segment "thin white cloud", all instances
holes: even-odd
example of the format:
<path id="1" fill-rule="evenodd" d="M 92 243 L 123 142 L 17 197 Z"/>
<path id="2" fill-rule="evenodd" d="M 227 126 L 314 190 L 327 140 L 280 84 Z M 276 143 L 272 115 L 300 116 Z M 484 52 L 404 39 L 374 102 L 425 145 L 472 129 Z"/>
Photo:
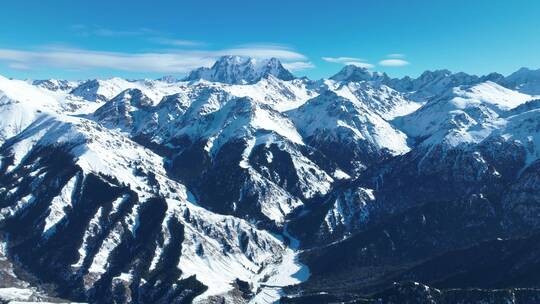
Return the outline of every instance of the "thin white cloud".
<path id="1" fill-rule="evenodd" d="M 398 67 L 405 66 L 411 64 L 407 61 L 402 59 L 384 59 L 386 60 L 381 60 L 379 63 L 379 65 L 389 67 Z"/>
<path id="2" fill-rule="evenodd" d="M 341 64 L 346 65 L 353 65 L 369 69 L 374 67 L 374 65 L 367 62 L 366 63 L 364 59 L 353 57 L 322 57 L 321 59 L 328 62 Z"/>
<path id="3" fill-rule="evenodd" d="M 404 58 L 406 57 L 405 54 L 397 53 L 391 53 L 393 54 L 388 54 L 387 57 L 390 58 Z"/>
<path id="4" fill-rule="evenodd" d="M 298 61 L 296 62 L 288 62 L 283 63 L 283 66 L 290 71 L 297 71 L 309 69 L 313 68 L 316 66 L 311 62 Z"/>
<path id="5" fill-rule="evenodd" d="M 80 24 L 71 26 L 71 30 L 82 36 L 95 36 L 108 38 L 135 37 L 146 40 L 153 43 L 178 47 L 192 47 L 205 45 L 202 42 L 183 39 L 179 39 L 171 38 L 170 34 L 148 28 L 141 28 L 126 30 L 113 29 L 97 26 L 91 26 Z"/>
<path id="6" fill-rule="evenodd" d="M 234 55 L 245 56 L 257 58 L 270 58 L 274 57 L 278 59 L 289 60 L 307 60 L 306 56 L 292 50 L 283 49 L 279 48 L 275 49 L 267 48 L 231 48 L 223 50 L 214 52 L 216 54 L 220 56 L 233 54 Z"/>
<path id="7" fill-rule="evenodd" d="M 363 59 L 352 57 L 322 57 L 323 60 L 328 62 L 335 63 L 339 63 L 343 64 L 347 62 L 360 62 L 364 61 Z"/>
<path id="8" fill-rule="evenodd" d="M 180 39 L 175 39 L 160 37 L 156 38 L 153 38 L 149 40 L 159 44 L 180 47 L 192 47 L 205 45 L 205 43 L 197 41 L 188 40 Z"/>
<path id="9" fill-rule="evenodd" d="M 29 70 L 31 69 L 30 66 L 27 65 L 23 63 L 15 63 L 17 62 L 8 64 L 8 67 L 15 70 Z"/>
<path id="10" fill-rule="evenodd" d="M 127 30 L 123 30 L 113 29 L 97 26 L 90 26 L 82 24 L 71 25 L 71 30 L 82 36 L 90 36 L 113 37 L 123 37 L 144 36 L 153 35 L 158 36 L 164 33 L 151 29 L 147 28 L 140 28 Z"/>
<path id="11" fill-rule="evenodd" d="M 34 68 L 62 68 L 68 70 L 97 69 L 105 69 L 144 73 L 150 72 L 161 73 L 184 73 L 199 67 L 212 65 L 218 57 L 225 55 L 235 55 L 248 56 L 256 58 L 267 58 L 274 57 L 280 59 L 285 65 L 297 70 L 313 67 L 304 55 L 292 50 L 281 47 L 275 48 L 268 48 L 256 47 L 252 48 L 240 47 L 213 51 L 199 50 L 187 50 L 164 52 L 130 53 L 97 51 L 81 49 L 65 48 L 53 48 L 49 47 L 35 50 L 0 49 L 0 60 L 16 67 L 28 66 Z"/>
<path id="12" fill-rule="evenodd" d="M 347 62 L 344 64 L 348 65 L 352 65 L 363 68 L 369 69 L 374 68 L 374 65 L 369 63 L 364 62 L 360 62 L 352 61 L 351 62 Z"/>

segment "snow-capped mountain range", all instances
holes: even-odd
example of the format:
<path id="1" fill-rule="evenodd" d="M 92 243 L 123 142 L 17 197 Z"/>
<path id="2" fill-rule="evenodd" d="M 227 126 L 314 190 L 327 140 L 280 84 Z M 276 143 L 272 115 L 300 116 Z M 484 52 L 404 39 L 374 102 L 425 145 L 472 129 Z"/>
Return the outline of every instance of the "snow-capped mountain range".
<path id="1" fill-rule="evenodd" d="M 23 81 L 0 77 L 0 234 L 2 256 L 16 269 L 12 276 L 39 294 L 82 302 L 105 303 L 265 303 L 302 301 L 311 296 L 321 302 L 323 293 L 344 301 L 383 291 L 392 281 L 415 280 L 441 288 L 479 287 L 440 281 L 451 275 L 427 271 L 429 260 L 455 254 L 455 250 L 476 246 L 478 251 L 487 250 L 480 241 L 529 237 L 540 225 L 538 218 L 540 191 L 540 70 L 522 69 L 506 77 L 495 73 L 483 77 L 441 70 L 424 72 L 419 78 L 396 78 L 350 65 L 328 79 L 295 78 L 276 58 L 266 60 L 226 55 L 210 67 L 197 68 L 181 81 L 168 76 L 157 80 L 96 79 L 84 81 L 50 80 Z M 521 281 L 501 280 L 483 288 L 534 287 Z M 449 223 L 438 207 L 441 203 L 455 221 Z"/>

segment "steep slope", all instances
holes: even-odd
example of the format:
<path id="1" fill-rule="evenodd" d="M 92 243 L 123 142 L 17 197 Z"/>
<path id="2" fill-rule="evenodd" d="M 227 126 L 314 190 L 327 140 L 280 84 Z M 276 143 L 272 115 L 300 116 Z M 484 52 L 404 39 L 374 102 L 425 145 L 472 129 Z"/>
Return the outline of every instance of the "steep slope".
<path id="1" fill-rule="evenodd" d="M 350 99 L 362 105 L 370 111 L 380 116 L 386 120 L 391 120 L 397 117 L 406 115 L 412 113 L 420 107 L 422 103 L 410 100 L 406 95 L 391 88 L 386 85 L 374 82 L 365 81 L 355 82 L 334 82 L 326 81 L 324 86 L 328 89 L 333 91 L 340 96 Z"/>
<path id="2" fill-rule="evenodd" d="M 291 121 L 278 110 L 291 108 L 300 105 L 310 96 L 318 94 L 307 89 L 308 83 L 301 81 L 284 81 L 271 76 L 252 85 L 233 85 L 201 81 L 193 84 L 179 83 L 180 92 L 163 98 L 157 105 L 143 104 L 139 101 L 148 99 L 142 90 L 126 90 L 97 110 L 91 117 L 106 127 L 120 130 L 128 134 L 137 141 L 150 147 L 170 158 L 169 169 L 171 174 L 188 184 L 203 206 L 218 212 L 272 222 L 281 225 L 288 214 L 303 205 L 303 200 L 309 200 L 328 191 L 333 181 L 332 174 L 336 171 L 334 163 L 307 146 Z M 224 172 L 230 176 L 227 186 L 222 185 Z M 224 189 L 220 194 L 209 190 L 216 188 Z M 254 95 L 254 99 L 238 96 Z"/>
<path id="3" fill-rule="evenodd" d="M 149 80 L 145 79 L 141 80 L 127 80 L 116 77 L 104 80 L 95 79 L 82 82 L 70 91 L 70 95 L 81 98 L 86 101 L 99 102 L 105 102 L 111 99 L 127 89 L 137 89 L 141 91 L 146 95 L 156 104 L 165 96 L 174 94 L 181 91 L 181 84 L 176 82 L 172 82 L 157 80 Z"/>
<path id="4" fill-rule="evenodd" d="M 480 77 L 445 70 L 426 72 L 417 78 L 392 79 L 388 75 L 348 65 L 330 80 L 295 79 L 278 61 L 225 56 L 212 67 L 197 69 L 184 82 L 166 78 L 158 80 L 127 80 L 116 78 L 79 83 L 53 79 L 31 83 L 0 78 L 0 278 L 0 298 L 16 293 L 31 299 L 47 295 L 83 302 L 150 303 L 272 303 L 284 296 L 283 302 L 351 301 L 371 303 L 428 301 L 436 302 L 535 299 L 538 294 L 536 245 L 540 226 L 540 119 L 540 102 L 532 95 L 536 72 L 523 70 L 509 78 L 495 73 Z M 431 285 L 397 283 L 412 280 Z"/>
<path id="5" fill-rule="evenodd" d="M 312 83 L 301 80 L 283 81 L 271 76 L 250 85 L 234 85 L 202 81 L 195 83 L 176 83 L 170 89 L 174 94 L 164 96 L 158 103 L 147 104 L 143 107 L 124 106 L 125 95 L 130 93 L 141 94 L 146 99 L 150 97 L 146 94 L 147 90 L 133 89 L 128 89 L 111 99 L 111 103 L 107 103 L 97 113 L 96 117 L 99 121 L 110 120 L 107 124 L 108 127 L 117 127 L 126 128 L 125 124 L 116 126 L 114 121 L 117 116 L 118 109 L 122 108 L 122 115 L 131 121 L 128 131 L 134 136 L 143 136 L 149 140 L 159 143 L 171 140 L 182 126 L 196 121 L 202 116 L 220 109 L 230 99 L 241 97 L 248 97 L 262 104 L 266 104 L 278 111 L 283 111 L 300 106 L 307 100 L 318 93 L 312 89 Z M 117 124 L 121 124 L 119 120 Z"/>
<path id="6" fill-rule="evenodd" d="M 132 84 L 127 81 L 123 79 L 117 78 L 113 78 L 108 80 L 97 80 L 97 79 L 85 81 L 75 88 L 70 92 L 72 95 L 80 97 L 86 100 L 93 101 L 100 101 L 102 102 L 107 101 L 122 91 L 130 87 Z"/>
<path id="7" fill-rule="evenodd" d="M 424 145 L 433 145 L 444 143 L 450 146 L 456 146 L 463 143 L 478 143 L 487 137 L 493 130 L 499 128 L 505 121 L 499 117 L 502 112 L 516 107 L 533 98 L 530 96 L 506 89 L 492 82 L 486 82 L 477 85 L 456 87 L 447 91 L 412 114 L 397 119 L 395 124 L 411 137 L 416 138 Z"/>
<path id="8" fill-rule="evenodd" d="M 398 90 L 411 93 L 411 97 L 416 100 L 423 100 L 425 101 L 437 96 L 454 87 L 465 85 L 472 85 L 481 82 L 481 80 L 478 76 L 466 74 L 462 72 L 454 73 L 448 70 L 437 70 L 433 71 L 426 71 L 417 78 L 415 79 L 405 78 L 398 80 L 393 80 L 390 85 Z"/>
<path id="9" fill-rule="evenodd" d="M 198 107 L 190 108 L 183 117 L 183 125 L 177 129 L 171 143 L 177 152 L 172 159 L 172 171 L 195 188 L 198 196 L 207 204 L 213 202 L 222 202 L 218 205 L 206 205 L 219 212 L 261 219 L 267 218 L 277 223 L 282 223 L 285 216 L 301 205 L 303 199 L 309 199 L 316 195 L 323 194 L 330 188 L 332 178 L 312 161 L 302 138 L 288 118 L 268 105 L 244 97 L 230 99 L 217 110 L 203 115 L 192 116 Z M 224 181 L 220 176 L 226 171 L 230 180 Z M 222 189 L 221 193 L 212 193 L 211 189 Z M 202 175 L 195 174 L 202 171 Z"/>
<path id="10" fill-rule="evenodd" d="M 288 81 L 284 81 L 272 75 L 270 75 L 251 85 L 237 85 L 225 86 L 222 88 L 234 96 L 243 97 L 249 97 L 260 102 L 273 106 L 277 110 L 281 112 L 296 108 L 304 103 L 309 99 L 316 96 L 319 91 L 315 82 L 304 79 L 295 79 Z"/>
<path id="11" fill-rule="evenodd" d="M 387 121 L 371 111 L 369 107 L 355 99 L 355 101 L 339 96 L 332 91 L 326 91 L 317 97 L 310 100 L 297 109 L 287 112 L 306 140 L 312 146 L 323 152 L 337 163 L 348 173 L 352 174 L 383 158 L 405 153 L 409 151 L 405 134 L 392 127 Z M 336 151 L 336 147 L 345 146 L 349 148 L 342 151 Z"/>
<path id="12" fill-rule="evenodd" d="M 35 80 L 31 83 L 35 86 L 36 86 L 52 91 L 57 91 L 66 92 L 70 91 L 74 88 L 80 84 L 76 81 L 71 81 L 55 79 L 47 79 L 43 80 Z"/>
<path id="13" fill-rule="evenodd" d="M 472 85 L 488 81 L 500 83 L 504 80 L 504 76 L 494 73 L 480 77 L 461 72 L 453 73 L 448 70 L 444 70 L 426 71 L 417 78 L 412 78 L 407 76 L 400 79 L 396 78 L 391 78 L 384 73 L 370 71 L 365 68 L 349 65 L 344 68 L 329 79 L 339 82 L 367 82 L 373 85 L 385 85 L 401 93 L 405 93 L 408 98 L 421 103 L 426 102 L 452 88 L 464 85 Z"/>
<path id="14" fill-rule="evenodd" d="M 117 132 L 107 130 L 87 119 L 49 116 L 35 122 L 3 146 L 0 179 L 2 183 L 0 194 L 2 198 L 1 225 L 9 237 L 8 247 L 10 252 L 43 280 L 58 286 L 58 292 L 73 299 L 99 301 L 113 297 L 119 302 L 130 302 L 136 299 L 144 303 L 186 301 L 204 292 L 203 298 L 217 295 L 235 298 L 233 283 L 237 278 L 250 284 L 255 295 L 262 284 L 273 276 L 260 276 L 259 272 L 271 273 L 272 267 L 278 267 L 286 255 L 295 255 L 277 236 L 256 228 L 250 223 L 233 217 L 217 215 L 197 206 L 191 199 L 184 186 L 169 179 L 164 169 L 163 159 Z M 23 151 L 19 146 L 25 146 L 28 139 L 35 143 L 29 150 Z M 287 279 L 287 274 L 281 273 L 281 278 Z"/>
<path id="15" fill-rule="evenodd" d="M 17 80 L 10 80 L 0 76 L 0 145 L 7 139 L 20 133 L 37 118 L 41 116 L 46 112 L 56 112 L 60 110 L 59 102 L 52 97 L 45 94 L 26 82 Z"/>
<path id="16" fill-rule="evenodd" d="M 417 142 L 409 153 L 395 157 L 381 165 L 369 168 L 356 180 L 345 183 L 328 195 L 322 204 L 299 217 L 291 224 L 291 228 L 307 248 L 304 260 L 312 272 L 312 276 L 302 289 L 315 293 L 338 290 L 345 294 L 353 290 L 363 290 L 357 294 L 366 294 L 387 287 L 394 281 L 417 279 L 426 282 L 439 282 L 449 275 L 450 270 L 435 274 L 435 263 L 422 269 L 423 274 L 434 277 L 413 276 L 396 278 L 392 276 L 428 258 L 466 246 L 475 246 L 481 240 L 527 236 L 531 230 L 539 228 L 537 199 L 540 193 L 538 173 L 538 107 L 535 101 L 525 102 L 530 96 L 511 91 L 491 82 L 459 87 L 429 102 L 417 111 L 398 120 L 398 125 Z M 482 277 L 482 270 L 475 269 L 472 262 L 466 271 L 472 276 Z M 343 261 L 342 268 L 337 263 L 327 264 L 323 260 Z M 478 247 L 478 254 L 486 254 L 487 247 Z M 503 287 L 513 287 L 509 280 Z"/>
<path id="17" fill-rule="evenodd" d="M 94 113 L 95 118 L 103 124 L 110 127 L 118 127 L 126 129 L 130 129 L 134 127 L 134 123 L 136 123 L 137 118 L 133 116 L 140 110 L 144 111 L 152 106 L 153 101 L 140 90 L 138 89 L 127 89 L 96 110 Z"/>

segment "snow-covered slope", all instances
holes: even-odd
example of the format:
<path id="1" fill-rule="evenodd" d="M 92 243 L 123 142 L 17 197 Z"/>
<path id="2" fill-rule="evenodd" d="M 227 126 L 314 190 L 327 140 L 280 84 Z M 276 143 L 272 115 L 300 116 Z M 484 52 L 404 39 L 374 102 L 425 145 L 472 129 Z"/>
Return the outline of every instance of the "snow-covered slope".
<path id="1" fill-rule="evenodd" d="M 205 155 L 208 159 L 200 162 L 207 168 L 202 171 L 210 176 L 199 176 L 200 181 L 195 182 L 204 187 L 214 187 L 215 174 L 219 175 L 224 170 L 236 171 L 238 180 L 230 189 L 229 204 L 232 212 L 240 212 L 239 205 L 255 204 L 264 216 L 279 224 L 283 223 L 285 216 L 301 205 L 301 199 L 323 194 L 329 189 L 332 179 L 329 175 L 310 159 L 305 151 L 303 139 L 292 122 L 282 113 L 267 104 L 245 97 L 223 99 L 221 104 L 214 104 L 212 99 L 193 103 L 184 115 L 171 136 L 170 145 L 180 142 L 179 148 L 182 152 L 173 161 L 173 165 L 182 164 L 177 170 L 189 170 L 185 167 L 195 164 L 185 160 L 193 157 L 193 153 Z M 273 152 L 286 155 L 272 160 Z M 242 208 L 252 209 L 254 206 L 247 205 Z M 263 158 L 258 156 L 263 154 L 270 156 Z M 252 201 L 253 196 L 257 197 L 256 202 Z M 205 201 L 212 200 L 208 197 Z"/>
<path id="2" fill-rule="evenodd" d="M 532 108 L 532 109 L 507 117 L 503 126 L 501 129 L 494 132 L 493 137 L 501 137 L 507 141 L 514 141 L 523 146 L 526 153 L 526 164 L 528 165 L 539 159 L 540 159 L 540 108 Z"/>
<path id="3" fill-rule="evenodd" d="M 135 135 L 143 134 L 158 142 L 162 142 L 181 135 L 185 126 L 195 123 L 202 117 L 220 109 L 231 99 L 242 97 L 250 98 L 257 103 L 275 111 L 283 111 L 298 107 L 310 98 L 317 95 L 317 91 L 312 89 L 313 84 L 307 81 L 297 79 L 290 81 L 282 81 L 273 76 L 269 76 L 253 84 L 240 85 L 208 82 L 203 80 L 193 83 L 181 82 L 175 83 L 167 88 L 170 95 L 166 95 L 157 103 L 153 102 L 153 106 L 147 104 L 143 107 L 129 106 L 124 101 L 126 92 L 136 92 L 145 96 L 145 99 L 150 98 L 149 89 L 128 89 L 120 93 L 103 106 L 96 114 L 97 119 L 101 121 L 109 116 L 108 126 L 126 128 L 119 120 L 118 111 L 122 110 L 122 116 L 130 121 L 128 130 Z"/>
<path id="4" fill-rule="evenodd" d="M 387 120 L 391 120 L 397 117 L 406 115 L 414 111 L 420 107 L 422 103 L 413 101 L 407 98 L 406 95 L 391 88 L 384 84 L 363 81 L 359 82 L 338 82 L 326 81 L 325 86 L 339 95 L 343 97 L 354 101 L 378 115 Z"/>
<path id="5" fill-rule="evenodd" d="M 45 94 L 41 91 L 24 81 L 12 80 L 0 76 L 0 145 L 7 139 L 20 133 L 36 119 L 46 113 L 53 113 L 60 110 L 59 102 L 52 97 Z"/>
<path id="6" fill-rule="evenodd" d="M 444 143 L 454 147 L 462 143 L 478 143 L 487 137 L 493 130 L 501 127 L 505 122 L 500 116 L 502 112 L 516 107 L 532 98 L 531 96 L 519 93 L 505 88 L 492 82 L 486 82 L 477 85 L 456 87 L 446 91 L 436 99 L 429 102 L 412 114 L 397 119 L 396 125 L 407 134 L 426 145 L 430 145 Z"/>
<path id="7" fill-rule="evenodd" d="M 3 166 L 2 179 L 6 180 L 24 170 L 35 170 L 26 176 L 24 181 L 4 183 L 0 195 L 7 195 L 7 202 L 14 202 L 1 209 L 2 221 L 19 221 L 24 211 L 38 209 L 37 201 L 44 199 L 41 192 L 22 186 L 29 182 L 35 187 L 45 187 L 48 181 L 61 185 L 58 196 L 52 199 L 42 218 L 45 222 L 40 243 L 44 246 L 65 232 L 64 228 L 74 215 L 70 211 L 79 208 L 77 201 L 86 199 L 82 197 L 75 200 L 77 189 L 91 175 L 103 175 L 113 179 L 108 182 L 120 181 L 136 193 L 137 198 L 130 212 L 126 212 L 116 225 L 111 224 L 110 230 L 97 224 L 103 222 L 107 212 L 111 218 L 116 218 L 132 197 L 129 193 L 119 196 L 110 210 L 103 206 L 95 209 L 93 219 L 88 223 L 81 246 L 77 250 L 79 256 L 71 266 L 72 275 L 83 274 L 84 287 L 88 289 L 114 269 L 114 252 L 122 248 L 126 233 L 136 237 L 138 226 L 145 226 L 144 209 L 156 197 L 164 197 L 166 204 L 159 235 L 153 256 L 149 257 L 148 271 L 157 270 L 160 262 L 168 259 L 170 247 L 178 240 L 177 231 L 173 230 L 171 222 L 176 222 L 183 227 L 181 251 L 177 266 L 182 274 L 178 279 L 192 276 L 210 288 L 201 297 L 224 295 L 233 290 L 234 279 L 239 279 L 252 284 L 254 293 L 271 277 L 258 275 L 261 271 L 271 273 L 271 268 L 279 268 L 282 263 L 291 263 L 285 259 L 285 255 L 294 255 L 293 251 L 285 247 L 283 240 L 270 233 L 258 229 L 248 222 L 229 216 L 218 215 L 196 205 L 184 186 L 168 178 L 164 168 L 163 158 L 126 138 L 124 134 L 106 129 L 94 122 L 84 118 L 47 115 L 32 124 L 10 142 L 4 149 L 8 154 L 3 156 L 10 160 L 9 166 Z M 47 147 L 57 146 L 73 158 L 73 164 L 81 170 L 62 185 L 61 176 L 38 165 L 48 158 Z M 138 270 L 134 268 L 118 275 L 118 279 L 128 284 L 133 283 Z M 31 181 L 34 174 L 48 178 Z M 95 241 L 102 234 L 101 244 Z M 280 273 L 281 278 L 288 280 L 284 273 Z M 36 157 L 42 161 L 29 162 Z M 286 267 L 295 267 L 293 263 Z M 271 284 L 280 284 L 279 280 Z"/>
<path id="8" fill-rule="evenodd" d="M 98 121 L 105 125 L 110 126 L 108 127 L 132 128 L 135 118 L 131 116 L 136 114 L 139 109 L 143 110 L 152 106 L 153 101 L 140 90 L 138 89 L 127 89 L 102 106 L 95 111 L 94 115 Z"/>
<path id="9" fill-rule="evenodd" d="M 470 75 L 462 72 L 454 73 L 448 70 L 437 70 L 433 71 L 426 71 L 417 78 L 413 79 L 409 77 L 405 77 L 401 79 L 393 79 L 387 82 L 386 84 L 399 91 L 407 93 L 411 99 L 421 102 L 426 102 L 455 87 L 466 85 L 472 85 L 486 81 L 493 81 L 501 79 L 497 75 L 491 74 L 487 76 L 481 77 L 474 75 Z"/>
<path id="10" fill-rule="evenodd" d="M 360 102 L 349 99 L 338 95 L 332 91 L 325 91 L 319 96 L 310 100 L 298 109 L 287 112 L 304 136 L 308 138 L 324 136 L 325 137 L 334 136 L 338 142 L 356 142 L 361 146 L 368 150 L 373 149 L 374 151 L 386 149 L 393 154 L 401 154 L 408 151 L 405 134 L 396 129 L 381 117 L 371 111 L 370 107 Z"/>
<path id="11" fill-rule="evenodd" d="M 105 102 L 111 99 L 127 89 L 139 89 L 152 100 L 156 104 L 165 96 L 174 94 L 181 90 L 178 83 L 158 80 L 149 80 L 145 79 L 141 80 L 128 80 L 116 77 L 103 80 L 98 79 L 88 80 L 80 84 L 71 90 L 70 94 L 88 101 L 99 102 Z"/>
<path id="12" fill-rule="evenodd" d="M 256 101 L 248 97 L 243 97 L 230 100 L 219 110 L 210 114 L 195 120 L 190 124 L 179 130 L 176 136 L 186 135 L 195 140 L 202 139 L 207 140 L 206 147 L 211 154 L 215 154 L 223 144 L 234 138 L 247 139 L 254 136 L 256 132 L 273 132 L 296 144 L 303 144 L 302 139 L 291 122 L 279 112 L 265 104 Z"/>
<path id="13" fill-rule="evenodd" d="M 307 256 L 347 243 L 346 251 L 360 254 L 343 263 L 361 262 L 369 271 L 409 268 L 409 253 L 422 254 L 443 244 L 463 244 L 463 236 L 448 240 L 434 237 L 445 217 L 437 217 L 450 210 L 458 226 L 479 225 L 471 217 L 482 220 L 492 215 L 484 203 L 496 207 L 501 196 L 508 214 L 536 226 L 535 210 L 540 191 L 536 170 L 540 156 L 540 103 L 535 98 L 536 71 L 521 70 L 506 78 L 496 73 L 481 77 L 444 70 L 423 73 L 419 78 L 392 79 L 388 75 L 349 65 L 332 78 L 315 81 L 294 78 L 277 60 L 224 56 L 210 68 L 195 69 L 183 82 L 169 77 L 156 80 L 127 80 L 119 78 L 74 82 L 54 79 L 30 82 L 0 78 L 0 249 L 46 286 L 68 299 L 100 303 L 110 298 L 119 303 L 228 302 L 272 303 L 278 300 L 287 285 L 303 282 L 313 275 L 321 277 L 326 265 L 310 265 L 310 269 L 297 259 L 302 246 L 310 246 Z M 450 202 L 468 202 L 452 210 L 430 205 L 435 201 Z M 430 240 L 415 248 L 409 234 Z M 361 243 L 349 243 L 346 238 L 362 234 Z M 380 234 L 364 235 L 364 229 L 373 228 Z M 498 222 L 514 229 L 507 217 Z M 407 212 L 404 222 L 392 222 Z M 337 282 L 330 275 L 327 282 Z"/>
<path id="14" fill-rule="evenodd" d="M 315 84 L 308 80 L 302 79 L 294 79 L 290 81 L 284 81 L 270 74 L 268 77 L 264 78 L 252 85 L 238 85 L 224 86 L 224 90 L 235 96 L 244 97 L 249 97 L 262 103 L 272 105 L 277 111 L 286 111 L 297 107 L 301 105 L 309 99 L 316 96 L 318 91 L 315 86 Z"/>
<path id="15" fill-rule="evenodd" d="M 106 101 L 110 99 L 131 86 L 133 85 L 126 80 L 119 78 L 114 78 L 107 80 L 89 80 L 82 83 L 70 92 L 72 95 L 80 97 L 86 100 L 93 101 Z"/>
<path id="16" fill-rule="evenodd" d="M 362 105 L 328 91 L 322 95 L 310 101 L 300 108 L 291 112 L 291 115 L 299 127 L 307 137 L 312 136 L 321 131 L 343 128 L 351 130 L 354 135 L 354 141 L 364 141 L 368 144 L 373 146 L 377 149 L 387 149 L 396 154 L 406 153 L 408 149 L 405 135 L 391 126 L 388 122 L 371 112 L 367 108 L 363 108 Z"/>

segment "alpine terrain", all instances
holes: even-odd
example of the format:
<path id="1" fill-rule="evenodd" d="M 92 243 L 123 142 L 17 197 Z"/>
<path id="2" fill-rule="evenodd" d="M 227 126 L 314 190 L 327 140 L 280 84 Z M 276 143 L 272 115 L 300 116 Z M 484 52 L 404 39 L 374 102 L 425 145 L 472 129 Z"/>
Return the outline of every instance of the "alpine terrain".
<path id="1" fill-rule="evenodd" d="M 521 69 L 508 76 L 495 73 L 479 76 L 445 70 L 426 71 L 417 78 L 396 78 L 349 64 L 335 75 L 321 81 L 295 77 L 279 60 L 225 55 L 211 66 L 195 69 L 183 79 L 165 78 L 133 80 L 118 78 L 71 81 L 58 79 L 20 80 L 0 78 L 0 303 L 42 302 L 131 303 L 540 303 L 540 70 Z"/>

